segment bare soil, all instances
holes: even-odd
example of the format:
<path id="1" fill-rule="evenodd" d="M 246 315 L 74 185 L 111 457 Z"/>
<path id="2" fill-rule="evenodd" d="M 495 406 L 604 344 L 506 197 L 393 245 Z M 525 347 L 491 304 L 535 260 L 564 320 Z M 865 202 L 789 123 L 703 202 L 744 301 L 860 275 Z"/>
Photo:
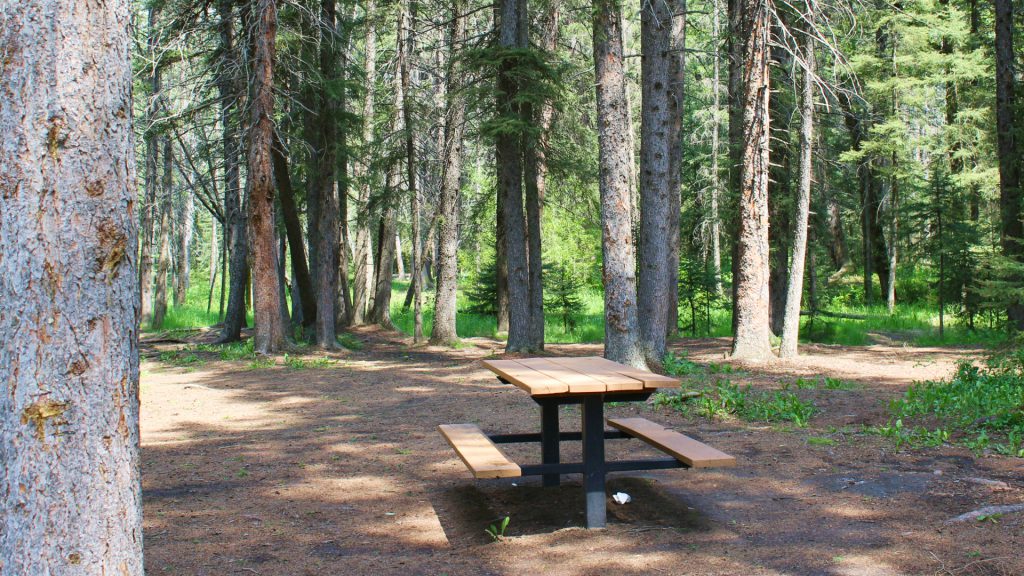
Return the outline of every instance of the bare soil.
<path id="1" fill-rule="evenodd" d="M 807 346 L 798 360 L 744 368 L 730 380 L 772 390 L 797 377 L 831 376 L 858 383 L 854 390 L 799 390 L 823 410 L 805 429 L 728 419 L 713 421 L 635 402 L 608 407 L 609 416 L 640 415 L 675 428 L 738 457 L 735 469 L 673 470 L 612 474 L 608 492 L 627 491 L 633 502 L 621 506 L 610 502 L 608 529 L 583 530 L 583 497 L 576 477 L 566 475 L 560 488 L 541 488 L 538 478 L 475 481 L 435 429 L 437 424 L 473 422 L 490 432 L 538 431 L 540 410 L 522 391 L 502 384 L 480 365 L 481 358 L 501 352 L 499 342 L 473 338 L 460 350 L 412 346 L 399 334 L 366 330 L 353 332 L 365 348 L 329 354 L 333 364 L 314 368 L 252 367 L 250 362 L 221 361 L 214 353 L 188 368 L 158 362 L 159 352 L 181 345 L 166 342 L 143 344 L 142 423 L 146 566 L 148 574 L 217 575 L 456 575 L 644 575 L 649 574 L 882 576 L 899 574 L 1024 575 L 1024 513 L 968 523 L 945 524 L 952 517 L 984 506 L 1024 502 L 1024 460 L 976 454 L 958 447 L 897 451 L 889 440 L 861 432 L 863 427 L 887 422 L 887 404 L 913 381 L 945 377 L 973 351 L 943 348 Z M 696 361 L 726 364 L 727 340 L 684 340 L 673 345 Z M 659 454 L 637 441 L 613 441 L 609 458 L 639 458 Z M 507 446 L 507 453 L 524 464 L 539 460 L 538 445 Z M 563 355 L 601 354 L 599 345 L 549 346 L 549 353 Z M 505 539 L 493 543 L 484 529 L 506 515 L 511 518 Z M 565 407 L 562 429 L 578 429 L 579 410 Z M 579 447 L 565 443 L 562 457 L 577 461 Z"/>

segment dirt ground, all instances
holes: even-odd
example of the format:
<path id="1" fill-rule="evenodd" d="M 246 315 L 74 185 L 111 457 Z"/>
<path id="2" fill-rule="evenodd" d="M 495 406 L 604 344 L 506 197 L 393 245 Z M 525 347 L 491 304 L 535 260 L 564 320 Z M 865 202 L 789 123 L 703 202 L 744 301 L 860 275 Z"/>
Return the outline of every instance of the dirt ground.
<path id="1" fill-rule="evenodd" d="M 627 491 L 634 501 L 623 506 L 610 503 L 608 529 L 583 530 L 583 499 L 578 477 L 565 476 L 560 488 L 541 488 L 539 478 L 475 481 L 435 429 L 438 424 L 473 422 L 490 432 L 539 431 L 539 409 L 524 393 L 495 379 L 479 360 L 501 351 L 497 342 L 473 338 L 463 349 L 416 348 L 394 333 L 356 331 L 365 348 L 331 354 L 332 365 L 298 369 L 282 366 L 253 368 L 249 361 L 221 361 L 216 354 L 199 354 L 201 361 L 186 368 L 158 362 L 159 353 L 175 344 L 143 344 L 142 423 L 146 569 L 148 574 L 217 575 L 645 575 L 649 574 L 885 576 L 899 574 L 1024 575 L 1024 514 L 948 525 L 949 518 L 984 506 L 1024 502 L 1024 460 L 980 455 L 954 447 L 897 451 L 887 439 L 861 433 L 862 426 L 885 423 L 887 402 L 914 380 L 946 377 L 970 351 L 937 348 L 808 346 L 799 360 L 746 369 L 730 379 L 769 390 L 800 376 L 826 375 L 858 383 L 854 390 L 799 390 L 823 410 L 806 429 L 730 420 L 713 421 L 639 403 L 609 406 L 608 416 L 640 415 L 672 427 L 738 457 L 734 469 L 672 470 L 611 474 L 608 492 Z M 697 362 L 726 363 L 727 340 L 685 340 L 673 345 Z M 609 441 L 609 458 L 641 458 L 659 454 L 636 440 Z M 537 445 L 505 445 L 506 452 L 519 463 L 539 461 Z M 599 345 L 549 346 L 549 354 L 600 355 Z M 511 517 L 505 539 L 493 543 L 484 529 L 503 516 Z M 579 429 L 579 409 L 563 407 L 562 429 Z M 578 445 L 563 443 L 563 459 L 578 462 Z"/>

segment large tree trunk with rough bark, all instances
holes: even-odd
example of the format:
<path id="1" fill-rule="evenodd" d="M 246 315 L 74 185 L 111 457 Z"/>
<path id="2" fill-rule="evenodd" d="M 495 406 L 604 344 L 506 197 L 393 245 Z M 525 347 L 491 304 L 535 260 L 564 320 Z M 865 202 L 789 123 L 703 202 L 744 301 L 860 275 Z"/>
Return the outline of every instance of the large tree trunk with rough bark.
<path id="1" fill-rule="evenodd" d="M 325 86 L 320 89 L 318 108 L 318 149 L 319 157 L 316 163 L 318 191 L 316 199 L 317 235 L 315 290 L 317 302 L 316 311 L 316 344 L 322 348 L 331 349 L 336 348 L 336 299 L 338 287 L 339 246 L 338 239 L 338 202 L 335 189 L 336 175 L 336 116 L 335 97 Z M 321 14 L 320 72 L 325 84 L 332 83 L 336 74 L 335 57 L 336 33 L 336 12 L 334 0 L 321 0 Z"/>
<path id="2" fill-rule="evenodd" d="M 741 36 L 745 41 L 743 52 L 743 142 L 739 207 L 739 225 L 736 274 L 734 279 L 736 299 L 734 306 L 736 318 L 732 354 L 737 359 L 762 360 L 771 356 L 769 313 L 768 179 L 769 175 L 769 75 L 768 67 L 769 8 L 765 0 L 743 0 L 742 28 L 745 33 Z"/>
<path id="3" fill-rule="evenodd" d="M 248 172 L 250 241 L 252 253 L 253 303 L 255 320 L 254 349 L 259 354 L 276 353 L 284 347 L 286 336 L 278 276 L 278 257 L 274 231 L 274 186 L 271 156 L 274 99 L 273 88 L 273 67 L 277 21 L 276 0 L 255 0 L 253 15 L 251 77 L 253 83 L 247 160 Z"/>
<path id="4" fill-rule="evenodd" d="M 792 256 L 789 269 L 785 314 L 783 320 L 782 339 L 779 355 L 784 358 L 797 357 L 798 351 L 800 313 L 807 245 L 813 169 L 814 115 L 814 89 L 815 59 L 813 41 L 808 37 L 805 41 L 803 60 L 804 64 L 801 98 L 799 185 L 796 209 Z M 814 22 L 814 12 L 805 15 L 811 27 Z"/>
<path id="5" fill-rule="evenodd" d="M 733 239 L 731 246 L 731 254 L 732 330 L 736 333 L 738 317 L 737 309 L 737 278 L 739 274 L 738 237 L 740 226 L 739 204 L 741 195 L 741 172 L 743 149 L 744 122 L 743 107 L 743 58 L 745 33 L 743 20 L 745 6 L 743 0 L 726 0 L 728 22 L 728 160 L 729 202 L 735 208 L 729 232 Z"/>
<path id="6" fill-rule="evenodd" d="M 523 202 L 523 167 L 522 134 L 515 128 L 503 128 L 495 137 L 498 189 L 504 225 L 504 254 L 507 267 L 508 314 L 509 316 L 506 352 L 527 352 L 535 350 L 535 344 L 531 338 L 531 317 L 529 297 L 529 257 L 527 246 L 526 225 Z M 500 0 L 499 5 L 499 44 L 505 55 L 498 69 L 498 88 L 497 115 L 508 120 L 521 118 L 521 107 L 517 97 L 520 88 L 515 68 L 519 65 L 512 51 L 524 48 L 527 21 L 525 0 Z"/>
<path id="7" fill-rule="evenodd" d="M 465 17 L 461 14 L 464 6 L 463 1 L 457 0 L 452 3 L 452 19 L 450 24 L 448 65 L 445 90 L 447 101 L 444 131 L 441 188 L 439 211 L 439 251 L 434 322 L 431 337 L 432 344 L 450 345 L 458 341 L 456 327 L 456 304 L 458 271 L 459 215 L 460 188 L 463 158 L 462 151 L 466 104 L 462 92 L 461 69 L 457 63 L 458 47 L 465 42 Z"/>
<path id="8" fill-rule="evenodd" d="M 630 188 L 632 152 L 629 146 L 627 100 L 626 96 L 621 14 L 621 6 L 617 0 L 596 0 L 594 4 L 593 37 L 597 101 L 603 268 L 605 315 L 605 357 L 634 367 L 645 368 L 646 364 L 640 341 L 635 280 L 636 272 L 636 258 L 630 221 L 631 207 Z"/>
<path id="9" fill-rule="evenodd" d="M 997 144 L 1000 176 L 1000 239 L 1004 255 L 1019 262 L 1024 254 L 1024 225 L 1021 220 L 1022 200 L 1024 193 L 1021 188 L 1022 152 L 1020 145 L 1019 104 L 1016 100 L 1016 84 L 1014 34 L 1014 13 L 1012 0 L 995 0 L 995 29 Z M 1009 321 L 1017 330 L 1024 330 L 1024 302 L 1017 300 L 1009 305 L 1007 311 Z"/>
<path id="10" fill-rule="evenodd" d="M 233 70 L 237 64 L 234 42 L 234 20 L 231 0 L 220 0 L 218 4 L 220 35 L 220 48 L 222 56 L 217 82 L 222 128 L 222 144 L 225 168 L 224 203 L 226 237 L 225 246 L 228 251 L 228 299 L 219 342 L 232 342 L 241 339 L 241 329 L 246 325 L 246 310 L 245 295 L 249 281 L 247 216 L 242 201 L 242 190 L 240 174 L 240 151 L 236 115 L 241 94 L 233 75 Z"/>
<path id="11" fill-rule="evenodd" d="M 673 252 L 673 240 L 678 243 L 678 219 L 681 169 L 680 136 L 683 80 L 682 53 L 678 46 L 684 20 L 684 8 L 679 0 L 646 3 L 641 10 L 642 83 L 640 177 L 640 209 L 641 215 L 639 256 L 640 270 L 638 290 L 640 336 L 647 364 L 658 366 L 665 355 L 670 309 L 674 305 L 676 289 L 673 270 L 678 270 L 678 252 Z"/>
<path id="12" fill-rule="evenodd" d="M 376 0 L 367 0 L 365 9 L 366 31 L 364 46 L 365 57 L 363 70 L 366 89 L 362 112 L 362 143 L 364 148 L 363 159 L 356 162 L 354 166 L 354 176 L 359 188 L 358 192 L 354 260 L 355 267 L 354 272 L 352 323 L 356 325 L 364 323 L 369 310 L 370 300 L 373 294 L 373 252 L 372 248 L 369 211 L 371 186 L 370 174 L 366 162 L 367 155 L 374 136 L 373 124 L 376 72 Z"/>
<path id="13" fill-rule="evenodd" d="M 67 0 L 28 0 L 0 4 L 0 54 L 4 54 L 0 79 L 0 281 L 0 379 L 5 385 L 0 401 L 0 573 L 5 576 L 57 574 L 143 575 L 142 518 L 139 454 L 138 296 L 135 160 L 132 131 L 132 78 L 130 64 L 130 4 L 123 0 L 84 4 Z"/>

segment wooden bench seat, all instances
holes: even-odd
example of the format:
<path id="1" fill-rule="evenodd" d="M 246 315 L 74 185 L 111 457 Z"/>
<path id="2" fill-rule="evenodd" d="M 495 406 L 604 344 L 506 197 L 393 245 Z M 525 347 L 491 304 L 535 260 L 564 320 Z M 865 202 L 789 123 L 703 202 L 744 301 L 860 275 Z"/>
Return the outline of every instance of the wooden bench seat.
<path id="1" fill-rule="evenodd" d="M 440 432 L 473 474 L 475 478 L 494 478 L 517 477 L 521 476 L 521 469 L 518 465 L 506 457 L 484 433 L 474 424 L 448 424 L 437 426 Z"/>
<path id="2" fill-rule="evenodd" d="M 667 429 L 661 425 L 643 418 L 625 418 L 613 419 L 609 418 L 607 422 L 611 426 L 630 436 L 637 438 L 670 455 L 692 468 L 731 467 L 736 465 L 735 458 L 716 449 L 672 430 Z"/>

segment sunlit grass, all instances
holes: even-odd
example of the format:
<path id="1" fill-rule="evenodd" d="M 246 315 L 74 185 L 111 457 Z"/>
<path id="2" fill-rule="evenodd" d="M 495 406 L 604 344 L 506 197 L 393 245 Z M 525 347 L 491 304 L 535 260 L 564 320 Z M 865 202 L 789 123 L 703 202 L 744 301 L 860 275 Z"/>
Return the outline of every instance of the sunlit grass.
<path id="1" fill-rule="evenodd" d="M 953 315 L 947 314 L 943 336 L 939 336 L 939 321 L 937 309 L 919 304 L 899 304 L 891 316 L 884 305 L 852 305 L 838 306 L 833 304 L 829 312 L 863 317 L 863 319 L 839 318 L 822 315 L 801 318 L 801 342 L 860 346 L 881 343 L 903 343 L 922 346 L 937 345 L 995 345 L 1005 341 L 1006 335 L 1002 331 L 980 328 L 973 331 Z M 563 318 L 556 314 L 546 314 L 545 341 L 552 343 L 600 343 L 604 336 L 603 297 L 599 289 L 585 288 L 580 295 L 584 307 L 581 313 L 573 315 L 567 325 Z M 190 288 L 184 305 L 176 307 L 170 304 L 162 331 L 187 330 L 219 324 L 219 281 L 214 288 L 212 303 L 208 312 L 208 282 L 198 277 Z M 679 303 L 679 335 L 686 337 L 731 337 L 731 311 L 726 301 L 712 306 L 693 305 L 685 300 Z M 458 297 L 459 312 L 455 323 L 459 337 L 481 337 L 502 339 L 506 336 L 497 332 L 497 322 L 494 315 L 463 312 L 469 305 L 461 290 Z M 394 281 L 392 287 L 391 314 L 396 328 L 411 336 L 413 329 L 413 308 L 403 309 L 409 281 Z M 434 307 L 434 291 L 426 290 L 423 294 L 423 315 L 424 333 L 428 338 L 433 327 Z M 345 341 L 346 347 L 355 348 L 360 344 Z M 251 325 L 253 315 L 249 312 L 248 321 Z M 151 332 L 147 324 L 142 331 Z"/>

